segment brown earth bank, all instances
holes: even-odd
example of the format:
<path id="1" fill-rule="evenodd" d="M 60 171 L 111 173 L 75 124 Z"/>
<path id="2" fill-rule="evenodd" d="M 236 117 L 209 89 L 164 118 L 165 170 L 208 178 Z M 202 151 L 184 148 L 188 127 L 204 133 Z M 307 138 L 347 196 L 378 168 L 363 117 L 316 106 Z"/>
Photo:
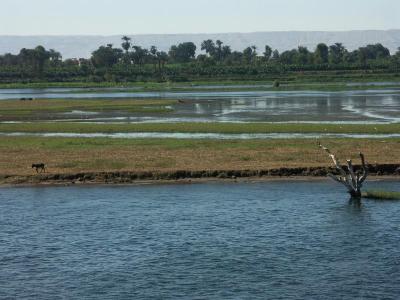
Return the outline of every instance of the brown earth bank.
<path id="1" fill-rule="evenodd" d="M 228 180 L 244 178 L 286 178 L 294 176 L 304 176 L 308 179 L 326 175 L 332 163 L 328 155 L 320 149 L 316 140 L 312 139 L 250 140 L 198 140 L 152 139 L 62 138 L 34 137 L 0 137 L 0 184 L 50 184 L 89 183 L 135 184 L 141 181 L 150 181 L 154 182 L 184 180 Z M 344 159 L 352 159 L 355 164 L 360 163 L 359 152 L 363 152 L 371 166 L 371 174 L 384 175 L 395 175 L 400 165 L 400 139 L 325 139 L 320 142 L 332 150 L 344 164 Z M 45 174 L 37 174 L 31 165 L 43 163 L 48 167 Z"/>
<path id="2" fill-rule="evenodd" d="M 109 173 L 132 172 L 138 173 L 149 172 L 158 173 L 162 172 L 170 174 L 181 170 L 192 171 L 213 170 L 267 170 L 285 168 L 293 169 L 325 166 L 329 167 L 332 163 L 328 155 L 318 147 L 317 141 L 312 139 L 286 140 L 195 140 L 151 139 L 147 140 L 106 139 L 49 138 L 29 137 L 0 137 L 0 175 L 17 175 L 26 176 L 33 175 L 35 171 L 31 168 L 32 164 L 45 163 L 49 174 Z M 331 149 L 344 164 L 344 159 L 352 159 L 355 164 L 359 163 L 359 151 L 364 153 L 368 163 L 373 164 L 400 164 L 400 139 L 387 139 L 383 140 L 371 139 L 328 139 L 320 141 L 323 145 Z"/>
<path id="3" fill-rule="evenodd" d="M 127 171 L 119 172 L 88 172 L 64 174 L 40 174 L 23 176 L 19 175 L 0 175 L 0 185 L 45 185 L 52 184 L 57 185 L 68 184 L 131 184 L 143 182 L 173 182 L 185 180 L 196 180 L 205 179 L 224 180 L 228 179 L 235 180 L 257 178 L 272 179 L 279 178 L 283 179 L 296 178 L 319 178 L 327 176 L 328 173 L 336 174 L 337 171 L 331 167 L 300 167 L 296 168 L 280 168 L 260 170 L 213 170 L 191 171 L 180 170 L 176 171 L 166 172 L 149 171 L 145 172 L 131 172 Z M 376 164 L 374 165 L 368 165 L 370 175 L 375 177 L 392 176 L 400 178 L 400 164 Z M 355 170 L 359 170 L 361 166 L 355 166 Z"/>

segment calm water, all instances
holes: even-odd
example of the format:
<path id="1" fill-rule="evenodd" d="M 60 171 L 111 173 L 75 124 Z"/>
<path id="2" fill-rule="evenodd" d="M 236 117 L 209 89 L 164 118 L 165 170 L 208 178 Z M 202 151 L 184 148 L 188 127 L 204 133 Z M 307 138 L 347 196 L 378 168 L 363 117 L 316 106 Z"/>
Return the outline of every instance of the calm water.
<path id="1" fill-rule="evenodd" d="M 400 202 L 365 201 L 361 207 L 349 204 L 346 193 L 333 182 L 279 182 L 244 184 L 217 184 L 123 187 L 15 188 L 0 188 L 0 299 L 10 299 L 397 299 L 400 294 Z M 368 184 L 394 190 L 400 190 L 400 182 L 377 182 Z"/>
<path id="2" fill-rule="evenodd" d="M 287 133 L 247 134 L 233 134 L 211 133 L 182 133 L 176 132 L 172 133 L 156 132 L 144 132 L 122 133 L 26 133 L 22 132 L 6 133 L 0 133 L 0 137 L 5 136 L 19 137 L 23 136 L 40 137 L 54 137 L 77 138 L 101 138 L 124 139 L 195 139 L 218 140 L 250 140 L 258 139 L 262 140 L 269 139 L 302 139 L 306 138 L 310 139 L 331 138 L 379 139 L 394 138 L 400 138 L 400 134 L 349 134 L 309 133 Z"/>
<path id="3" fill-rule="evenodd" d="M 167 114 L 106 113 L 98 114 L 91 112 L 85 113 L 80 111 L 70 112 L 66 114 L 47 114 L 39 117 L 35 116 L 32 120 L 45 119 L 54 121 L 59 120 L 99 122 L 233 122 L 292 122 L 363 123 L 367 122 L 376 123 L 387 123 L 400 122 L 400 89 L 330 92 L 295 91 L 291 92 L 257 91 L 209 92 L 200 91 L 186 92 L 113 92 L 105 91 L 97 93 L 79 93 L 79 91 L 69 92 L 55 92 L 53 88 L 48 90 L 0 90 L 0 99 L 18 99 L 22 97 L 43 98 L 71 98 L 75 99 L 112 98 L 146 98 L 179 99 L 183 102 L 172 106 L 174 112 Z M 1 117 L 0 111 L 0 121 L 13 121 Z"/>

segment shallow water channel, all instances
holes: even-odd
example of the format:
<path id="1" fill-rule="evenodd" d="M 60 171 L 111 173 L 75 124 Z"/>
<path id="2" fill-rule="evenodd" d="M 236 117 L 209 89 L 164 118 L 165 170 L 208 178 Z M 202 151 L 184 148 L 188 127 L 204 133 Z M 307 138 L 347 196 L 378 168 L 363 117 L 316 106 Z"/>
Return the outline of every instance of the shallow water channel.
<path id="1" fill-rule="evenodd" d="M 180 103 L 173 105 L 173 112 L 164 114 L 140 113 L 123 113 L 119 112 L 99 113 L 77 111 L 64 114 L 47 114 L 33 120 L 41 120 L 87 122 L 208 122 L 303 122 L 348 123 L 389 123 L 400 122 L 400 89 L 392 89 L 353 91 L 329 92 L 299 91 L 288 92 L 264 91 L 233 91 L 229 92 L 211 91 L 173 92 L 128 92 L 114 91 L 84 92 L 52 89 L 35 90 L 0 90 L 0 99 L 18 99 L 31 97 L 35 99 L 50 98 L 58 99 L 131 98 L 142 98 L 179 99 Z"/>
<path id="2" fill-rule="evenodd" d="M 332 138 L 332 139 L 339 138 L 371 139 L 400 138 L 400 134 L 354 134 L 304 133 L 283 133 L 251 134 L 247 133 L 241 134 L 206 133 L 181 133 L 177 132 L 173 133 L 159 132 L 143 132 L 121 133 L 27 133 L 23 132 L 5 133 L 0 133 L 0 137 L 4 136 L 17 137 L 25 136 L 36 137 L 53 137 L 76 138 L 101 138 L 124 139 L 191 139 L 224 140 L 244 140 L 285 139 L 309 139 Z"/>
<path id="3" fill-rule="evenodd" d="M 87 187 L 58 187 L 0 188 L 0 299 L 265 299 L 396 299 L 400 293 L 400 202 L 364 201 L 361 206 L 349 203 L 343 188 L 330 181 L 286 182 L 273 182 L 229 184 L 225 183 L 212 183 L 196 185 L 167 185 L 112 187 L 105 186 Z M 368 188 L 376 187 L 400 191 L 400 182 L 396 181 L 368 182 Z"/>

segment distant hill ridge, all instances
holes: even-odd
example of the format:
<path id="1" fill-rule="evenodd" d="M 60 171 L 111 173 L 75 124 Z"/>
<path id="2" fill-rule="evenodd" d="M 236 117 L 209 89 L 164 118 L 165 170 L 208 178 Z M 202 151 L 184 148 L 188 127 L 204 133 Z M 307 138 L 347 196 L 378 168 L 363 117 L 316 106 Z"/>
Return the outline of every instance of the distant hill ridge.
<path id="1" fill-rule="evenodd" d="M 369 30 L 367 31 L 338 31 L 334 32 L 322 31 L 296 31 L 274 32 L 234 33 L 204 34 L 160 34 L 138 35 L 127 35 L 132 38 L 135 45 L 139 45 L 145 47 L 156 46 L 161 50 L 167 51 L 171 45 L 190 41 L 195 43 L 198 47 L 198 54 L 200 50 L 200 45 L 203 40 L 210 39 L 220 39 L 227 45 L 231 46 L 233 50 L 242 50 L 249 45 L 253 45 L 257 46 L 259 52 L 263 52 L 264 46 L 268 44 L 274 49 L 281 51 L 288 50 L 296 48 L 300 45 L 305 46 L 312 50 L 318 43 L 322 42 L 329 45 L 339 42 L 343 43 L 349 50 L 353 50 L 359 47 L 369 44 L 381 43 L 393 53 L 400 47 L 400 30 Z M 109 43 L 120 46 L 122 35 L 105 36 L 83 35 L 59 36 L 0 36 L 0 54 L 9 53 L 17 53 L 22 48 L 30 48 L 41 45 L 49 49 L 54 49 L 61 52 L 64 58 L 88 58 L 92 52 L 100 46 Z"/>

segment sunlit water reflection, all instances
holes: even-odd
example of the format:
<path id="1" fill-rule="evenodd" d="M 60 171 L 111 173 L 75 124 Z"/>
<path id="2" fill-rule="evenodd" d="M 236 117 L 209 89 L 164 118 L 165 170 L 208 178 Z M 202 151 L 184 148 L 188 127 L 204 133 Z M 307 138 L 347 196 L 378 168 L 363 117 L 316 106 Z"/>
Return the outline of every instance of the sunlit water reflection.
<path id="1" fill-rule="evenodd" d="M 115 121 L 134 122 L 140 118 L 150 118 L 155 122 L 168 122 L 174 120 L 186 122 L 309 122 L 386 123 L 400 122 L 400 89 L 385 89 L 379 90 L 328 92 L 296 91 L 292 92 L 257 91 L 211 92 L 138 92 L 56 93 L 52 90 L 30 94 L 26 92 L 19 94 L 17 90 L 7 92 L 0 90 L 0 99 L 18 99 L 22 97 L 45 98 L 63 98 L 82 99 L 105 98 L 142 98 L 179 99 L 181 102 L 172 106 L 173 112 L 168 114 L 113 112 L 103 113 L 95 115 L 91 111 L 87 114 L 78 113 L 56 114 L 47 114 L 33 117 L 32 120 L 44 120 L 95 121 L 111 122 Z M 0 120 L 3 118 L 0 111 Z"/>

